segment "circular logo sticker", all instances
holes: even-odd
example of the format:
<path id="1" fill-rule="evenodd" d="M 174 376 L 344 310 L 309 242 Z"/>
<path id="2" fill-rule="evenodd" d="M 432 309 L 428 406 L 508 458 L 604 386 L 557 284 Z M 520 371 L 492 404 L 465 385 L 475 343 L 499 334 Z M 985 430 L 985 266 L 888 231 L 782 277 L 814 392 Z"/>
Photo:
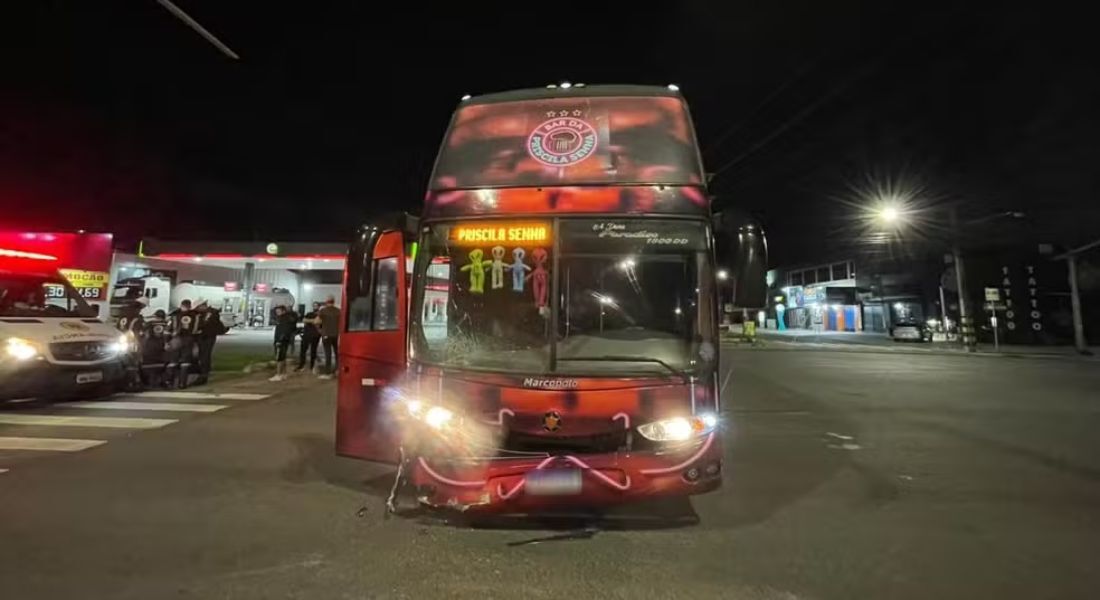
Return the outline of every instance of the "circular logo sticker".
<path id="1" fill-rule="evenodd" d="M 587 121 L 573 117 L 562 117 L 548 120 L 540 124 L 530 135 L 527 142 L 527 149 L 532 158 L 547 166 L 556 167 L 566 167 L 580 163 L 594 154 L 597 146 L 597 132 Z"/>
<path id="2" fill-rule="evenodd" d="M 560 414 L 556 411 L 552 410 L 544 414 L 543 421 L 543 426 L 546 431 L 554 432 L 560 429 L 562 421 Z"/>
<path id="3" fill-rule="evenodd" d="M 78 322 L 62 322 L 58 325 L 65 329 L 76 331 L 88 331 L 90 328 L 86 325 L 82 323 Z"/>

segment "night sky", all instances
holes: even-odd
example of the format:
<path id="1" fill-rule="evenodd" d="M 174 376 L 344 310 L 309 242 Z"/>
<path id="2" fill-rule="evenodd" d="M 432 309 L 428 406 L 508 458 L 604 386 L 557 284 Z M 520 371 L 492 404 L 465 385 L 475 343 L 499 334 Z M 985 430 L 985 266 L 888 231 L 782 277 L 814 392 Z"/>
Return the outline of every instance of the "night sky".
<path id="1" fill-rule="evenodd" d="M 874 3 L 806 2 L 666 2 L 660 11 L 629 2 L 603 8 L 563 3 L 513 3 L 479 10 L 464 2 L 436 10 L 399 2 L 386 15 L 364 2 L 290 3 L 177 0 L 182 7 L 242 56 L 237 62 L 220 53 L 152 0 L 54 2 L 39 0 L 3 10 L 3 82 L 0 86 L 0 200 L 4 227 L 106 230 L 128 237 L 341 240 L 373 213 L 418 207 L 442 132 L 460 96 L 557 82 L 679 84 L 690 104 L 719 207 L 741 207 L 758 215 L 768 229 L 773 263 L 807 260 L 847 234 L 850 187 L 868 179 L 920 181 L 937 202 L 957 202 L 967 216 L 1004 208 L 1027 210 L 1031 236 L 1067 245 L 1100 237 L 1100 118 L 1094 23 L 1077 14 L 1043 14 L 1044 5 L 1017 12 Z"/>

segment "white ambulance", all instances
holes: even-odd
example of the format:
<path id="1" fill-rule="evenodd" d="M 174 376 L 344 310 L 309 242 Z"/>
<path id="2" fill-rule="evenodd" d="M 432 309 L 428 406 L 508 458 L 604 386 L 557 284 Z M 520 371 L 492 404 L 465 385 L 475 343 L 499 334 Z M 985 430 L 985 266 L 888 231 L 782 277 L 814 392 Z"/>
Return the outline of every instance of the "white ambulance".
<path id="1" fill-rule="evenodd" d="M 123 383 L 125 358 L 133 346 L 133 340 L 97 318 L 97 313 L 56 269 L 53 257 L 31 253 L 0 249 L 0 402 L 17 398 L 97 395 L 113 391 Z"/>

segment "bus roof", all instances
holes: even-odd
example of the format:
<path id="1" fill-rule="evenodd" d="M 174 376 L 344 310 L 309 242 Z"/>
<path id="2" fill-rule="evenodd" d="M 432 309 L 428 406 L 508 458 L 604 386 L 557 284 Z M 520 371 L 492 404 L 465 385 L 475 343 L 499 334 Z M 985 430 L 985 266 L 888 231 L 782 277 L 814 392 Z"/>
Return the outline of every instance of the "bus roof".
<path id="1" fill-rule="evenodd" d="M 576 84 L 565 88 L 559 86 L 538 88 L 530 88 L 500 92 L 474 96 L 463 102 L 463 105 L 548 99 L 554 98 L 583 97 L 668 97 L 681 98 L 679 92 L 668 87 L 656 86 L 615 84 L 593 85 Z"/>
<path id="2" fill-rule="evenodd" d="M 440 149 L 429 186 L 424 217 L 494 213 L 587 212 L 636 212 L 705 213 L 709 208 L 706 200 L 705 181 L 694 131 L 685 101 L 673 86 L 599 85 L 578 87 L 574 85 L 510 91 L 468 98 L 457 107 Z"/>

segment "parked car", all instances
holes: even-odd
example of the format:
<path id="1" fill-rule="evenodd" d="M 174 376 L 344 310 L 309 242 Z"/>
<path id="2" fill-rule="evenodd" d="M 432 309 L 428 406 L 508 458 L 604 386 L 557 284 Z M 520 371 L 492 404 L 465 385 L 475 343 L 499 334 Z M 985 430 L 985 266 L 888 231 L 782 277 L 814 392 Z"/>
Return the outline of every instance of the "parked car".
<path id="1" fill-rule="evenodd" d="M 893 324 L 890 330 L 890 337 L 896 341 L 903 341 L 924 342 L 931 341 L 932 333 L 925 323 L 922 323 L 915 320 L 903 320 Z"/>

